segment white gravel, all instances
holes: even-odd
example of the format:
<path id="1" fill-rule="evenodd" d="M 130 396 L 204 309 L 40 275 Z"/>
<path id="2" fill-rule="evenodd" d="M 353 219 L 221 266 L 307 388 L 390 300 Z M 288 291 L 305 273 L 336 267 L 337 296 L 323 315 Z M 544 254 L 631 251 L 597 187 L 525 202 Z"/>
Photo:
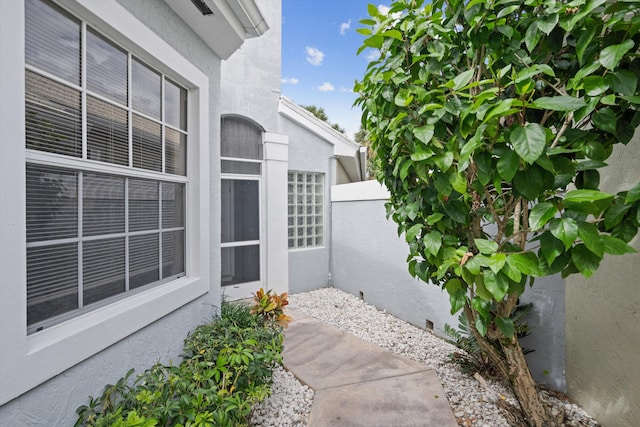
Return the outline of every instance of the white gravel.
<path id="1" fill-rule="evenodd" d="M 289 296 L 290 307 L 391 351 L 424 364 L 437 372 L 459 426 L 498 427 L 510 425 L 493 401 L 492 396 L 473 376 L 462 372 L 458 364 L 450 361 L 449 355 L 458 349 L 430 332 L 416 327 L 370 305 L 356 297 L 333 288 L 327 288 Z M 306 426 L 313 398 L 313 391 L 298 382 L 292 374 L 280 368 L 274 371 L 272 395 L 256 409 L 252 421 L 252 426 Z M 545 399 L 552 403 L 555 413 L 564 414 L 564 426 L 597 427 L 598 423 L 575 404 L 559 400 L 545 393 Z M 489 388 L 511 403 L 515 403 L 512 393 L 498 382 L 487 380 Z"/>

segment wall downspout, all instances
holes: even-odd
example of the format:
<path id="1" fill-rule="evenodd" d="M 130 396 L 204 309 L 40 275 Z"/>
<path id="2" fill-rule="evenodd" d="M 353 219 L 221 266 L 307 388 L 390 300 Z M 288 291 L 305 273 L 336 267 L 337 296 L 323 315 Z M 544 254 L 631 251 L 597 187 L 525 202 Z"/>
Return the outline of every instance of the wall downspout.
<path id="1" fill-rule="evenodd" d="M 332 155 L 329 160 L 329 175 L 327 181 L 329 185 L 329 189 L 328 208 L 329 212 L 328 219 L 329 231 L 327 238 L 327 243 L 329 254 L 329 260 L 327 284 L 328 287 L 333 287 L 332 277 L 333 267 L 333 250 L 332 246 L 333 240 L 333 229 L 332 225 L 333 220 L 332 207 L 331 192 L 332 186 L 336 184 L 335 180 L 337 172 L 337 155 Z"/>

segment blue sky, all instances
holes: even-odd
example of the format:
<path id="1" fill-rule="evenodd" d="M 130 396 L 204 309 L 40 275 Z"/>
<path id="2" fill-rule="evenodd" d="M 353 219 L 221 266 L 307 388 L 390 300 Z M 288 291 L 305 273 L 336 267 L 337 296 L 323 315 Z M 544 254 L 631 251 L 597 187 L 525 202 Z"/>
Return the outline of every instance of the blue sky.
<path id="1" fill-rule="evenodd" d="M 314 105 L 324 108 L 331 122 L 337 123 L 346 130 L 350 138 L 360 127 L 360 112 L 356 107 L 351 108 L 356 96 L 353 92 L 354 81 L 364 75 L 368 61 L 367 56 L 375 52 L 366 50 L 356 57 L 356 53 L 365 38 L 354 30 L 362 26 L 358 21 L 368 17 L 366 6 L 370 3 L 383 8 L 389 1 L 351 0 L 283 0 L 282 49 L 282 94 L 300 105 Z"/>

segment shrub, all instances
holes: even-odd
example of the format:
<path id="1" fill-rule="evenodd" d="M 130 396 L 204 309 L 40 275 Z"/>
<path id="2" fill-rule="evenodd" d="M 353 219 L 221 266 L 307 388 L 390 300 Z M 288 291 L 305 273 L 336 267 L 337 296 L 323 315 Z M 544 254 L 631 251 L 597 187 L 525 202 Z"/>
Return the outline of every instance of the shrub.
<path id="1" fill-rule="evenodd" d="M 273 290 L 268 290 L 266 293 L 261 287 L 254 295 L 252 313 L 260 316 L 268 322 L 276 322 L 280 325 L 286 328 L 289 322 L 292 320 L 290 316 L 285 315 L 283 310 L 286 305 L 288 305 L 288 293 L 282 293 L 281 295 L 277 295 Z"/>
<path id="2" fill-rule="evenodd" d="M 183 361 L 177 366 L 168 366 L 158 363 L 141 374 L 131 383 L 132 369 L 114 385 L 107 385 L 102 395 L 96 398 L 90 397 L 89 405 L 83 405 L 76 410 L 79 416 L 75 426 L 110 426 L 114 425 L 130 427 L 174 426 L 238 426 L 247 425 L 253 406 L 269 396 L 272 371 L 275 364 L 280 363 L 283 339 L 281 328 L 250 313 L 250 307 L 243 304 L 223 302 L 220 315 L 211 322 L 199 326 L 185 339 Z"/>

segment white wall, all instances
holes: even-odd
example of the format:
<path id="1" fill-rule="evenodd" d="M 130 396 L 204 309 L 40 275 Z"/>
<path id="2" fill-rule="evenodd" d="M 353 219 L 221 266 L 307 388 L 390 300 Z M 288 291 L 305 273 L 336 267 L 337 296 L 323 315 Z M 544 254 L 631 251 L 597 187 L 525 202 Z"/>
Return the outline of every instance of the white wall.
<path id="1" fill-rule="evenodd" d="M 410 276 L 407 264 L 408 246 L 403 236 L 398 237 L 396 224 L 390 219 L 386 219 L 385 203 L 390 194 L 376 181 L 333 186 L 332 191 L 333 247 L 331 270 L 334 286 L 357 296 L 362 292 L 365 301 L 419 327 L 425 327 L 427 320 L 433 322 L 434 330 L 438 335 L 444 336 L 444 323 L 457 328 L 459 315 L 451 316 L 448 294 L 432 284 L 426 284 Z M 523 345 L 536 350 L 527 356 L 532 373 L 537 381 L 546 383 L 557 390 L 564 390 L 564 284 L 558 276 L 537 279 L 533 289 L 528 289 L 521 302 L 534 302 L 534 309 L 528 320 L 532 334 L 524 340 Z"/>
<path id="2" fill-rule="evenodd" d="M 330 189 L 335 180 L 332 163 L 337 161 L 333 158 L 333 146 L 318 136 L 285 117 L 281 117 L 280 125 L 283 133 L 289 135 L 289 171 L 319 172 L 325 174 L 324 188 L 325 192 L 324 221 L 324 245 L 319 247 L 300 249 L 290 249 L 288 253 L 289 265 L 289 289 L 291 293 L 303 292 L 324 287 L 328 284 L 331 241 Z"/>

